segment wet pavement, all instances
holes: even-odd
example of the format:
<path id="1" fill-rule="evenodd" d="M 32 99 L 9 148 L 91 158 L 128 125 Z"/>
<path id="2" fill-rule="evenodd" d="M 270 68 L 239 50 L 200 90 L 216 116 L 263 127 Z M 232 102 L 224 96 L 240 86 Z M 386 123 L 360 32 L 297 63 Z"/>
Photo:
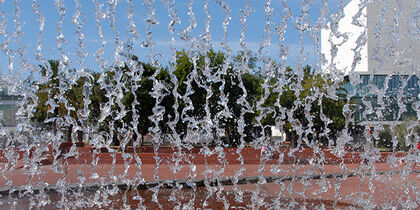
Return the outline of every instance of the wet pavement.
<path id="1" fill-rule="evenodd" d="M 204 181 L 214 181 L 216 177 L 220 180 L 229 180 L 242 169 L 242 174 L 237 178 L 249 181 L 232 186 L 232 182 L 219 183 L 215 182 L 219 186 L 214 188 L 222 192 L 232 205 L 234 187 L 241 190 L 247 195 L 254 192 L 253 196 L 258 195 L 263 199 L 271 200 L 276 199 L 281 200 L 285 203 L 301 202 L 318 201 L 323 205 L 333 207 L 339 205 L 346 205 L 363 206 L 375 204 L 387 207 L 395 206 L 404 207 L 406 201 L 414 201 L 419 203 L 420 193 L 416 191 L 420 188 L 420 165 L 415 166 L 402 163 L 391 166 L 387 163 L 374 163 L 375 173 L 370 172 L 371 167 L 365 167 L 366 171 L 361 164 L 329 164 L 316 167 L 306 164 L 282 164 L 278 165 L 266 164 L 246 164 L 243 169 L 239 164 L 233 164 L 224 166 L 216 164 L 180 165 L 161 164 L 157 167 L 153 164 L 99 164 L 93 167 L 89 164 L 64 164 L 59 173 L 54 172 L 54 165 L 47 165 L 30 168 L 26 166 L 14 168 L 7 171 L 3 162 L 0 167 L 3 172 L 0 181 L 1 190 L 6 193 L 10 185 L 14 187 L 23 186 L 44 186 L 65 185 L 72 186 L 83 185 L 92 186 L 110 183 L 116 185 L 129 182 L 132 186 L 138 186 L 145 183 L 155 183 L 147 189 L 141 189 L 141 199 L 153 206 L 153 195 L 148 195 L 157 180 L 178 180 L 178 183 L 210 183 Z M 190 189 L 183 188 L 179 193 L 184 194 L 185 203 L 170 202 L 172 207 L 182 203 L 187 204 L 192 199 L 187 196 L 194 196 Z M 215 200 L 214 195 L 209 198 L 209 202 L 220 207 L 226 204 Z M 201 192 L 195 196 L 192 206 L 200 205 L 194 203 L 201 199 Z M 244 208 L 254 202 L 236 203 Z M 163 187 L 158 191 L 165 190 L 173 191 L 178 189 L 167 189 Z M 25 203 L 24 198 L 20 198 L 16 201 Z M 37 175 L 33 176 L 26 174 L 32 171 Z M 137 206 L 139 201 L 133 200 L 132 204 Z M 260 179 L 261 177 L 270 178 L 277 178 L 269 180 Z M 133 192 L 123 190 L 124 194 Z M 197 187 L 196 189 L 205 190 L 205 188 Z M 119 199 L 118 194 L 115 200 Z"/>
<path id="2" fill-rule="evenodd" d="M 302 199 L 296 198 L 294 199 L 278 197 L 262 192 L 257 196 L 253 192 L 245 191 L 239 195 L 230 189 L 226 189 L 222 191 L 214 192 L 210 191 L 205 188 L 198 188 L 196 189 L 160 189 L 155 195 L 153 191 L 149 190 L 135 190 L 121 191 L 115 194 L 100 195 L 94 191 L 85 191 L 81 193 L 70 193 L 65 196 L 60 195 L 56 193 L 47 193 L 48 200 L 40 196 L 39 200 L 45 199 L 43 204 L 27 195 L 20 197 L 15 195 L 0 199 L 3 208 L 27 209 L 31 204 L 42 209 L 53 209 L 68 206 L 77 207 L 81 209 L 120 209 L 124 208 L 133 209 L 137 208 L 156 209 L 182 209 L 189 208 L 200 209 L 204 208 L 209 209 L 267 209 L 272 208 L 281 209 L 301 209 L 302 205 L 310 209 L 319 209 L 323 207 L 326 209 L 360 207 L 351 204 L 318 199 Z M 154 196 L 156 196 L 156 200 L 153 200 Z"/>

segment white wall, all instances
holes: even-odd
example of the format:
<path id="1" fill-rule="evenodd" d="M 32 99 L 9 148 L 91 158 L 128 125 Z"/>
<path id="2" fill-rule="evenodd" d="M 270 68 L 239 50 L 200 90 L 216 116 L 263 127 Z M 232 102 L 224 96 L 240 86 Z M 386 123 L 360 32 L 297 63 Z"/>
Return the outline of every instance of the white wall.
<path id="1" fill-rule="evenodd" d="M 347 75 L 352 71 L 359 74 L 379 74 L 383 75 L 398 74 L 410 75 L 420 73 L 420 37 L 420 4 L 416 4 L 416 0 L 391 1 L 381 0 L 353 0 L 348 3 L 344 9 L 344 17 L 339 20 L 338 27 L 338 34 L 332 34 L 331 29 L 333 26 L 330 21 L 327 26 L 328 28 L 321 31 L 321 52 L 324 54 L 326 61 L 323 65 L 323 71 L 327 73 L 336 72 L 342 72 Z M 333 50 L 337 50 L 337 54 L 333 59 L 331 55 Z M 345 41 L 341 34 L 346 34 L 349 38 Z M 362 9 L 361 2 L 365 2 L 367 6 Z M 356 56 L 355 51 L 360 52 L 360 56 Z M 359 25 L 353 23 L 356 19 Z M 355 48 L 360 45 L 359 49 Z"/>
<path id="2" fill-rule="evenodd" d="M 282 132 L 274 126 L 271 126 L 271 137 L 273 141 L 279 141 L 283 142 L 286 141 L 286 133 Z"/>
<path id="3" fill-rule="evenodd" d="M 399 1 L 391 0 L 375 0 L 369 4 L 367 13 L 368 19 L 368 38 L 369 72 L 375 74 L 401 74 L 405 75 L 418 74 L 420 65 L 420 18 L 419 13 L 420 9 L 420 5 L 417 0 L 405 0 Z"/>
<path id="4" fill-rule="evenodd" d="M 362 35 L 365 31 L 367 27 L 367 19 L 366 15 L 367 11 L 366 7 L 360 11 L 360 0 L 354 0 L 349 2 L 344 9 L 344 16 L 338 21 L 337 35 L 331 34 L 331 29 L 333 26 L 330 21 L 327 26 L 329 28 L 321 30 L 321 51 L 327 61 L 323 65 L 323 71 L 327 73 L 338 71 L 347 74 L 351 71 L 360 72 L 368 72 L 368 53 L 367 42 L 358 49 L 356 49 L 358 39 L 367 39 L 366 35 Z M 360 26 L 353 24 L 353 17 L 357 17 L 357 21 L 360 25 Z M 337 50 L 336 56 L 332 59 L 332 51 Z M 360 53 L 360 56 L 356 56 L 355 50 Z M 342 34 L 347 36 L 347 40 L 341 35 Z"/>

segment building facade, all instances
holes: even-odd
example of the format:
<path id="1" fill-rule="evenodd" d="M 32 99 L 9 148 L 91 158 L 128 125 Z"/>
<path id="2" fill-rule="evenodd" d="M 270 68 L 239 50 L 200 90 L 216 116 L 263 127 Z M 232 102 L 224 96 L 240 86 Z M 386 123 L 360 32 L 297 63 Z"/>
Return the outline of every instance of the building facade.
<path id="1" fill-rule="evenodd" d="M 13 128 L 15 127 L 17 123 L 16 118 L 16 113 L 18 109 L 20 101 L 22 100 L 22 96 L 10 95 L 8 92 L 7 87 L 3 85 L 4 86 L 0 86 L 0 125 L 4 128 Z"/>
<path id="2" fill-rule="evenodd" d="M 394 1 L 380 0 L 351 0 L 345 7 L 342 15 L 332 15 L 326 29 L 321 30 L 321 51 L 324 56 L 323 71 L 329 74 L 337 74 L 350 80 L 344 87 L 351 98 L 359 104 L 355 116 L 356 120 L 363 124 L 368 124 L 393 121 L 401 121 L 407 119 L 418 119 L 415 105 L 418 101 L 420 91 L 419 87 L 420 59 L 420 5 L 417 5 L 415 0 Z"/>

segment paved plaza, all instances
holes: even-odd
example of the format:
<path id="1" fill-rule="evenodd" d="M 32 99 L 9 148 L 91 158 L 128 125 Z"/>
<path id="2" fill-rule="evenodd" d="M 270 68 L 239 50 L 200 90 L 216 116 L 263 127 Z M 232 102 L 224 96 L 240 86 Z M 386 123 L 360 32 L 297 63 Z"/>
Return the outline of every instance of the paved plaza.
<path id="1" fill-rule="evenodd" d="M 91 186 L 99 183 L 120 185 L 129 181 L 132 185 L 139 184 L 154 186 L 157 180 L 168 183 L 169 180 L 181 182 L 199 183 L 204 180 L 213 181 L 217 178 L 223 181 L 221 185 L 225 192 L 231 191 L 235 188 L 248 192 L 258 191 L 260 196 L 300 199 L 304 198 L 313 200 L 336 201 L 342 204 L 349 204 L 361 207 L 368 204 L 404 206 L 404 200 L 419 201 L 420 177 L 420 165 L 413 166 L 402 162 L 393 166 L 386 163 L 378 163 L 374 164 L 375 171 L 371 171 L 372 167 L 357 163 L 349 164 L 328 164 L 317 167 L 307 164 L 245 164 L 243 168 L 238 164 L 228 164 L 224 166 L 219 164 L 174 165 L 161 163 L 158 167 L 154 164 L 98 164 L 94 167 L 90 164 L 58 164 L 63 166 L 58 173 L 54 172 L 54 165 L 41 165 L 36 168 L 30 168 L 23 165 L 7 170 L 4 163 L 0 164 L 0 169 L 4 172 L 0 178 L 0 184 L 3 194 L 7 194 L 9 188 L 7 184 L 12 184 L 15 188 L 21 186 L 36 186 L 40 184 L 51 187 L 57 184 L 59 180 L 70 186 L 81 184 L 85 186 Z M 232 178 L 241 171 L 239 178 L 238 185 L 232 186 Z M 30 170 L 37 170 L 35 177 L 27 175 Z M 80 178 L 85 176 L 86 180 Z"/>

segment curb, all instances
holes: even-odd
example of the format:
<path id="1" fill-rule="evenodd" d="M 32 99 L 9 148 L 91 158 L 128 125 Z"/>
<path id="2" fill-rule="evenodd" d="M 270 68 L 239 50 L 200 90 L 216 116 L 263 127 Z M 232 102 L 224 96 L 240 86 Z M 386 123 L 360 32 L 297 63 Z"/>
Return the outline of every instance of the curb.
<path id="1" fill-rule="evenodd" d="M 117 187 L 121 190 L 126 190 L 135 188 L 139 190 L 145 190 L 158 187 L 158 188 L 171 189 L 180 187 L 184 188 L 205 187 L 209 186 L 213 187 L 218 186 L 235 185 L 234 178 L 226 178 L 222 179 L 211 180 L 205 179 L 181 180 L 146 181 L 137 185 L 127 185 L 126 183 L 118 182 L 98 183 L 70 184 L 63 189 L 72 191 L 79 190 L 94 191 L 102 189 L 111 189 Z M 400 174 L 404 171 L 382 171 L 384 172 L 366 173 L 333 173 L 322 175 L 302 175 L 292 176 L 288 175 L 284 176 L 262 176 L 244 177 L 237 179 L 236 185 L 253 184 L 278 183 L 289 181 L 310 180 L 318 180 L 324 178 L 329 179 L 333 178 L 354 177 L 362 174 L 367 176 L 378 175 L 391 175 Z M 42 192 L 53 193 L 57 193 L 62 190 L 55 185 L 51 185 L 46 187 L 29 187 L 25 186 L 15 187 L 7 188 L 9 187 L 0 187 L 0 195 L 4 196 L 12 194 L 16 195 L 25 194 L 38 194 Z M 420 170 L 414 170 L 408 173 L 409 174 L 415 173 L 420 174 Z"/>

